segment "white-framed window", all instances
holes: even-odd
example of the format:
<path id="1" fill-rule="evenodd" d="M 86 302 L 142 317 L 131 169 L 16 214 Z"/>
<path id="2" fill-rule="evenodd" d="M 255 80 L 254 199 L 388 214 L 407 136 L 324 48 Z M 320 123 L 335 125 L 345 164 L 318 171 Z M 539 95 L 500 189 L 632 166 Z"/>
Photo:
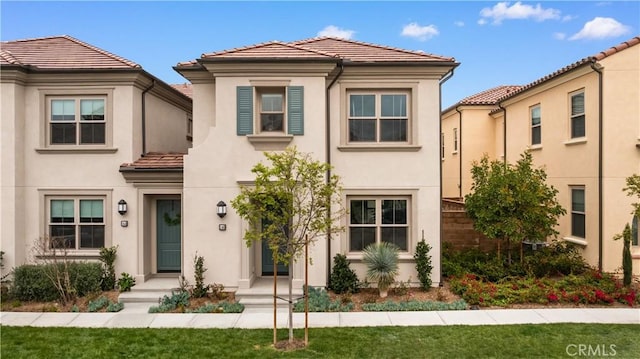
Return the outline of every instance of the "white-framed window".
<path id="1" fill-rule="evenodd" d="M 445 158 L 445 136 L 443 131 L 441 134 L 441 159 L 444 160 Z"/>
<path id="2" fill-rule="evenodd" d="M 541 110 L 540 105 L 535 105 L 530 108 L 531 130 L 531 145 L 541 145 Z"/>
<path id="3" fill-rule="evenodd" d="M 348 93 L 348 143 L 355 143 L 366 142 L 373 143 L 395 143 L 402 142 L 407 143 L 409 139 L 410 118 L 409 113 L 409 92 L 387 91 L 352 91 Z"/>
<path id="4" fill-rule="evenodd" d="M 260 132 L 285 132 L 286 128 L 285 120 L 285 89 L 276 87 L 268 87 L 266 88 L 257 88 L 258 98 L 258 114 L 257 118 L 258 122 L 258 127 Z"/>
<path id="5" fill-rule="evenodd" d="M 193 137 L 193 116 L 190 114 L 188 114 L 186 119 L 187 125 L 187 130 L 186 137 L 187 135 L 187 140 L 191 141 Z"/>
<path id="6" fill-rule="evenodd" d="M 458 130 L 459 129 L 455 128 L 453 130 L 453 151 L 455 154 L 458 150 Z"/>
<path id="7" fill-rule="evenodd" d="M 586 217 L 585 188 L 581 186 L 570 187 L 571 197 L 571 236 L 578 238 L 586 238 Z"/>
<path id="8" fill-rule="evenodd" d="M 639 224 L 639 219 L 637 215 L 633 217 L 632 222 L 631 229 L 632 243 L 630 243 L 634 246 L 638 246 L 639 244 L 639 230 L 638 232 Z"/>
<path id="9" fill-rule="evenodd" d="M 583 90 L 570 94 L 570 109 L 571 113 L 570 118 L 570 126 L 571 138 L 578 138 L 586 136 L 585 104 L 585 97 L 584 92 Z"/>
<path id="10" fill-rule="evenodd" d="M 64 248 L 72 250 L 97 249 L 105 246 L 106 233 L 106 214 L 105 210 L 106 196 L 64 196 L 52 195 L 46 197 L 47 221 L 48 236 L 50 241 L 50 246 L 58 248 Z"/>
<path id="11" fill-rule="evenodd" d="M 98 96 L 49 96 L 47 99 L 47 106 L 48 136 L 47 143 L 52 146 L 61 145 L 106 145 L 106 97 Z"/>
<path id="12" fill-rule="evenodd" d="M 394 244 L 402 251 L 407 252 L 409 248 L 410 224 L 410 198 L 402 196 L 351 196 L 347 198 L 349 207 L 348 234 L 348 252 L 361 252 L 369 245 L 376 243 L 386 242 Z"/>

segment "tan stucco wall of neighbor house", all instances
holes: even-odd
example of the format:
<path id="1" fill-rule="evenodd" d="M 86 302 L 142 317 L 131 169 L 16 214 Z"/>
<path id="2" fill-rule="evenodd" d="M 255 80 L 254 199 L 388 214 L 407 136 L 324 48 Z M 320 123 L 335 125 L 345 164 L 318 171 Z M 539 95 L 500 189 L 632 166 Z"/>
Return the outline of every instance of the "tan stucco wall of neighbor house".
<path id="1" fill-rule="evenodd" d="M 496 143 L 502 140 L 502 129 L 497 129 L 497 121 L 487 114 L 496 106 L 476 105 L 464 105 L 457 107 L 460 113 L 453 109 L 442 115 L 442 129 L 444 134 L 445 146 L 443 165 L 443 198 L 456 198 L 463 197 L 470 193 L 473 181 L 471 174 L 472 163 L 479 161 L 486 154 L 490 160 L 496 159 Z M 454 128 L 457 129 L 458 145 L 458 150 L 454 152 Z"/>
<path id="2" fill-rule="evenodd" d="M 23 90 L 11 91 L 11 85 L 3 83 L 2 102 L 2 189 L 2 248 L 8 253 L 5 264 L 10 267 L 23 264 L 34 260 L 32 246 L 36 241 L 45 237 L 48 232 L 48 216 L 47 199 L 51 196 L 97 196 L 104 199 L 105 237 L 105 246 L 118 246 L 118 256 L 116 262 L 116 271 L 138 274 L 137 264 L 139 252 L 145 250 L 138 245 L 138 189 L 126 182 L 119 170 L 120 164 L 133 162 L 141 155 L 141 90 L 150 80 L 140 73 L 118 74 L 67 74 L 61 75 L 29 74 Z M 89 149 L 85 146 L 59 146 L 47 144 L 47 97 L 52 96 L 89 95 L 106 96 L 105 112 L 107 120 L 106 145 L 99 145 Z M 167 124 L 176 117 L 180 117 L 180 124 L 184 127 L 182 119 L 190 109 L 184 103 L 181 110 L 176 105 L 161 101 L 151 101 L 157 121 Z M 73 258 L 96 260 L 99 252 L 98 248 L 68 251 Z M 121 199 L 126 199 L 129 209 L 123 217 L 117 211 L 117 202 Z M 175 129 L 168 125 L 162 135 L 175 135 Z M 128 220 L 128 227 L 122 227 L 120 220 Z M 166 147 L 159 143 L 157 150 L 162 150 Z M 4 104 L 16 103 L 13 107 Z M 168 151 L 174 147 L 167 146 Z"/>
<path id="3" fill-rule="evenodd" d="M 612 241 L 614 235 L 621 233 L 627 223 L 631 222 L 631 203 L 638 202 L 637 198 L 628 197 L 622 190 L 626 185 L 625 179 L 633 174 L 640 174 L 640 105 L 640 46 L 636 45 L 612 56 L 605 58 L 600 62 L 604 76 L 603 87 L 603 120 L 605 128 L 603 132 L 603 238 L 605 245 L 603 249 L 604 269 L 610 271 L 621 267 L 622 241 Z M 640 246 L 632 246 L 634 274 L 640 274 Z"/>
<path id="4" fill-rule="evenodd" d="M 146 152 L 170 152 L 185 153 L 191 144 L 187 139 L 187 119 L 188 117 L 183 108 L 170 103 L 151 92 L 145 95 L 147 140 L 146 147 Z"/>

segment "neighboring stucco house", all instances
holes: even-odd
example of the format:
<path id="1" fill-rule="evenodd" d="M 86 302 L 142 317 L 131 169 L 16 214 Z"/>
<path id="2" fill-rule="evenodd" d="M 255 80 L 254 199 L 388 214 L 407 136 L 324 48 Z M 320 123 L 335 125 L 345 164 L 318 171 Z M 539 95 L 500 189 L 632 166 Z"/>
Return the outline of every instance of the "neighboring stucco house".
<path id="1" fill-rule="evenodd" d="M 143 222 L 148 218 L 140 215 L 148 196 L 181 195 L 181 154 L 179 172 L 165 174 L 160 182 L 134 183 L 119 172 L 121 164 L 139 161 L 147 164 L 156 157 L 153 153 L 185 153 L 190 146 L 187 133 L 192 106 L 190 98 L 145 71 L 138 64 L 68 36 L 56 36 L 43 38 L 4 42 L 0 43 L 1 121 L 0 156 L 0 248 L 4 253 L 4 272 L 33 259 L 32 246 L 37 239 L 48 238 L 68 246 L 70 258 L 97 260 L 100 247 L 118 246 L 117 271 L 135 274 L 143 273 L 153 246 L 140 238 L 151 238 L 153 231 Z M 127 213 L 118 213 L 120 200 L 127 202 Z M 165 184 L 168 178 L 180 178 L 174 183 Z M 131 171 L 131 176 L 145 171 Z"/>
<path id="2" fill-rule="evenodd" d="M 622 241 L 612 241 L 613 236 L 621 232 L 627 222 L 634 226 L 632 254 L 635 274 L 640 273 L 640 248 L 638 241 L 638 219 L 630 215 L 632 199 L 624 194 L 625 178 L 640 171 L 640 36 L 634 38 L 565 67 L 506 95 L 496 101 L 496 106 L 485 110 L 485 123 L 495 122 L 492 126 L 503 134 L 495 134 L 495 143 L 488 143 L 485 152 L 494 153 L 494 158 L 515 162 L 523 151 L 530 148 L 535 164 L 546 169 L 549 183 L 559 191 L 558 199 L 568 213 L 560 219 L 558 229 L 561 239 L 578 245 L 589 263 L 606 271 L 613 271 L 621 267 Z M 491 131 L 486 129 L 476 132 L 463 130 L 463 142 Z M 443 112 L 443 128 L 452 126 L 444 121 L 458 121 L 450 110 Z M 468 166 L 466 156 L 462 164 Z"/>
<path id="3" fill-rule="evenodd" d="M 295 42 L 271 42 L 206 54 L 195 60 L 178 64 L 175 69 L 193 84 L 193 146 L 184 158 L 183 214 L 183 259 L 190 262 L 196 252 L 204 257 L 208 268 L 206 281 L 221 283 L 228 288 L 247 289 L 273 275 L 269 249 L 259 244 L 247 248 L 242 238 L 249 225 L 235 213 L 229 204 L 239 193 L 241 186 L 250 186 L 254 178 L 250 168 L 264 160 L 263 151 L 277 151 L 293 146 L 334 167 L 334 173 L 341 177 L 344 190 L 344 204 L 350 213 L 343 221 L 345 232 L 331 239 L 321 238 L 311 249 L 312 264 L 309 275 L 310 286 L 323 286 L 327 284 L 332 258 L 337 253 L 345 253 L 362 280 L 366 277 L 361 250 L 368 244 L 383 241 L 393 242 L 401 248 L 399 280 L 417 280 L 413 255 L 417 242 L 423 238 L 432 246 L 434 286 L 440 282 L 440 176 L 439 139 L 440 85 L 458 64 L 451 58 L 354 41 L 331 38 L 314 38 Z M 299 287 L 303 280 L 303 262 L 296 262 L 292 269 L 295 287 Z M 218 202 L 226 203 L 228 214 L 222 219 L 216 215 Z M 192 276 L 193 267 L 188 265 L 182 267 L 188 278 Z M 287 268 L 279 268 L 280 275 L 287 274 Z"/>

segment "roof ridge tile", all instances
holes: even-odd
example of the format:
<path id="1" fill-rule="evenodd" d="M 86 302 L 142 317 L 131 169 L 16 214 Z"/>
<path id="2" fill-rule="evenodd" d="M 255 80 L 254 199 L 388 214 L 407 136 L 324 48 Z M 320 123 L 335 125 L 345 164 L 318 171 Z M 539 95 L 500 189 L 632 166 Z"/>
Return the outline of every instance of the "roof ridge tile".
<path id="1" fill-rule="evenodd" d="M 136 68 L 141 68 L 141 65 L 122 57 L 87 43 L 68 35 L 61 36 L 67 39 L 87 48 L 100 53 L 106 56 L 110 57 L 127 65 Z"/>

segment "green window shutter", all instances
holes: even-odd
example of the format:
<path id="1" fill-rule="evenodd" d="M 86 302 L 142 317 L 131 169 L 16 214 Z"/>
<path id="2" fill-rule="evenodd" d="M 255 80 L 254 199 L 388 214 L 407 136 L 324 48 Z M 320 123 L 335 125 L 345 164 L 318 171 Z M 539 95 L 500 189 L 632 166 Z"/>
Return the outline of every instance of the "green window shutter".
<path id="1" fill-rule="evenodd" d="M 292 86 L 288 87 L 287 100 L 288 126 L 288 133 L 292 135 L 304 135 L 304 86 Z"/>
<path id="2" fill-rule="evenodd" d="M 250 86 L 237 86 L 237 135 L 246 135 L 253 134 L 253 88 Z"/>

